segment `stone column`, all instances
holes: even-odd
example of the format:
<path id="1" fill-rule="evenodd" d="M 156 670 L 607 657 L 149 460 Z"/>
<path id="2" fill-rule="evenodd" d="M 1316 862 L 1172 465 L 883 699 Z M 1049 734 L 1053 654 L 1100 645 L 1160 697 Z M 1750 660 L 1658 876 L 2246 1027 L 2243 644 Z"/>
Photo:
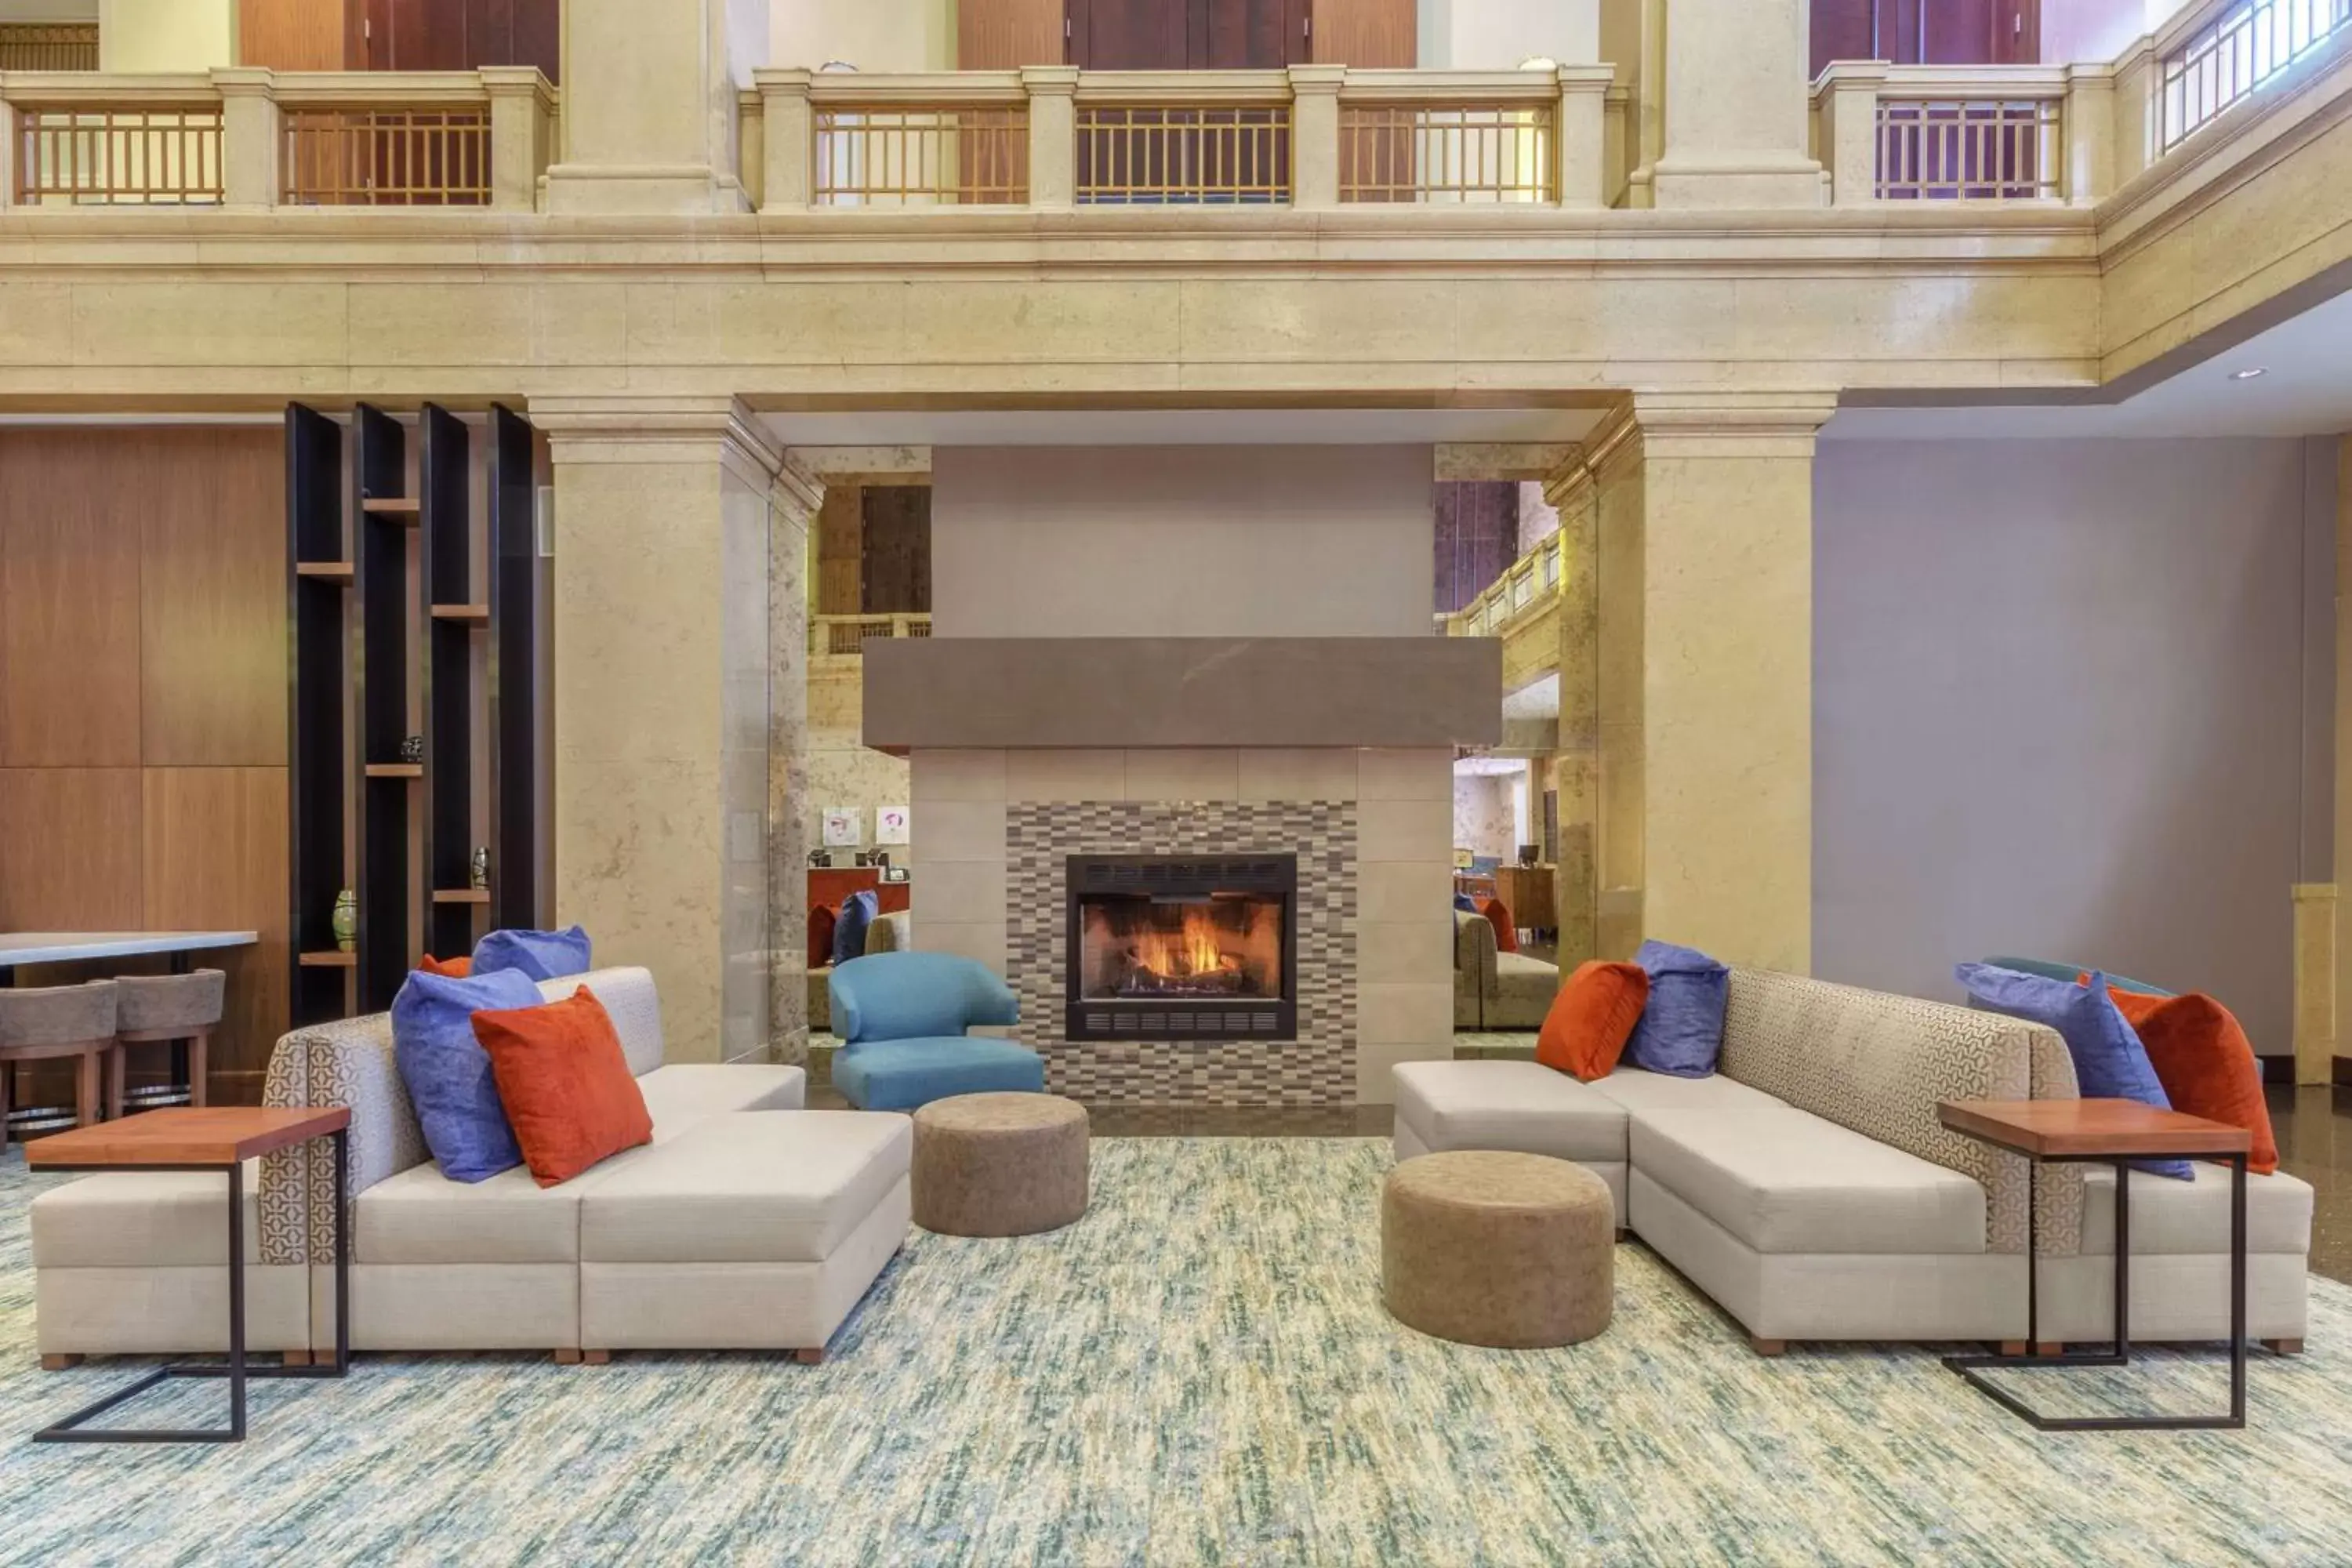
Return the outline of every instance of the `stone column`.
<path id="1" fill-rule="evenodd" d="M 736 68 L 763 64 L 763 55 L 730 61 L 730 48 L 750 48 L 751 38 L 730 39 L 730 0 L 563 0 L 563 103 L 561 161 L 548 170 L 548 210 L 556 213 L 688 214 L 741 211 L 746 205 L 736 158 L 739 82 Z M 766 5 L 749 7 L 759 14 L 755 31 L 764 35 Z"/>
<path id="2" fill-rule="evenodd" d="M 1544 499 L 1559 511 L 1562 574 L 1558 628 L 1559 695 L 1556 747 L 1551 764 L 1552 785 L 1557 794 L 1558 837 L 1555 904 L 1559 921 L 1559 954 L 1563 975 L 1577 963 L 1599 954 L 1597 925 L 1600 752 L 1598 543 L 1601 501 L 1598 481 L 1581 447 L 1544 479 Z"/>
<path id="3" fill-rule="evenodd" d="M 1664 19 L 1664 152 L 1654 167 L 1654 202 L 1658 207 L 1740 208 L 1818 206 L 1824 202 L 1822 167 L 1807 152 L 1810 108 L 1806 0 L 1675 0 Z"/>
<path id="4" fill-rule="evenodd" d="M 1812 463 L 1815 433 L 1835 406 L 1830 393 L 1642 394 L 1596 432 L 1588 450 L 1597 489 L 1600 950 L 1618 957 L 1641 935 L 1687 943 L 1735 963 L 1804 972 L 1811 966 Z"/>
<path id="5" fill-rule="evenodd" d="M 2337 438 L 2337 480 L 2336 532 L 2334 843 L 2337 897 L 2352 874 L 2352 434 Z M 2328 1045 L 2329 1055 L 2348 1054 L 2341 1041 L 2341 1011 L 2352 993 L 2352 947 L 2339 907 L 2335 920 L 2334 994 L 2337 1023 Z M 2302 1084 L 2326 1083 L 2332 1076 L 2332 1060 L 2322 1063 L 2315 1048 L 2298 1052 L 2297 1081 Z"/>
<path id="6" fill-rule="evenodd" d="M 556 919 L 585 925 L 604 963 L 645 964 L 661 989 L 667 1056 L 675 1061 L 761 1059 L 771 1053 L 769 854 L 772 500 L 782 459 L 752 416 L 727 398 L 632 396 L 535 399 L 530 416 L 550 437 L 555 489 L 553 687 Z"/>
<path id="7" fill-rule="evenodd" d="M 275 74 L 267 69 L 215 68 L 209 75 L 222 100 L 222 149 L 223 202 L 226 206 L 247 210 L 274 208 L 280 197 L 282 118 L 272 95 Z"/>
<path id="8" fill-rule="evenodd" d="M 773 493 L 768 571 L 770 747 L 767 777 L 769 939 L 772 949 L 768 1010 L 772 1060 L 793 1065 L 805 1064 L 808 1045 L 807 878 L 809 843 L 802 808 L 810 792 L 808 758 L 810 539 L 824 488 L 802 464 L 786 456 Z"/>
<path id="9" fill-rule="evenodd" d="M 1287 72 L 1292 94 L 1293 205 L 1299 210 L 1328 210 L 1339 205 L 1340 167 L 1339 94 L 1347 74 L 1344 65 L 1302 65 L 1290 67 Z"/>

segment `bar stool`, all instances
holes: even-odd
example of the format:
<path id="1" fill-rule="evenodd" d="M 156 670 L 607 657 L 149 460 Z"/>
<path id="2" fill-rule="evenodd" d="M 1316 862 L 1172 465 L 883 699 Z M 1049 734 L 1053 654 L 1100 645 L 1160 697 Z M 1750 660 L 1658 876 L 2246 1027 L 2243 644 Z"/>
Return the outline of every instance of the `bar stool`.
<path id="1" fill-rule="evenodd" d="M 117 977 L 120 1004 L 109 1064 L 108 1116 L 121 1117 L 127 1094 L 127 1047 L 133 1045 L 187 1042 L 188 1104 L 205 1106 L 208 1038 L 224 1016 L 225 972 L 203 968 L 188 973 Z M 142 1096 L 161 1102 L 177 1098 L 168 1090 L 160 1096 Z"/>
<path id="2" fill-rule="evenodd" d="M 78 1125 L 89 1126 L 99 1120 L 103 1059 L 114 1046 L 119 992 L 111 981 L 72 986 L 0 989 L 0 1152 L 5 1149 L 10 1082 L 18 1063 L 69 1058 L 78 1058 L 76 1107 Z"/>

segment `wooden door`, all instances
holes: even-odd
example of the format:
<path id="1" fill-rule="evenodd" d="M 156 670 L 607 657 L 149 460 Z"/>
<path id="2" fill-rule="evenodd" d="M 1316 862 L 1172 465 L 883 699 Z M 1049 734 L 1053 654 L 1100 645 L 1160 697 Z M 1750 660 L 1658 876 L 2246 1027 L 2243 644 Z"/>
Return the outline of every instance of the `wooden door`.
<path id="1" fill-rule="evenodd" d="M 1068 0 L 1068 58 L 1082 68 L 1100 70 L 1280 68 L 1308 59 L 1308 0 Z"/>
<path id="2" fill-rule="evenodd" d="M 927 486 L 867 486 L 862 491 L 861 609 L 867 614 L 929 614 L 931 607 L 930 559 L 930 487 Z"/>
<path id="3" fill-rule="evenodd" d="M 1811 15 L 1811 66 L 1815 74 L 1832 59 L 1883 59 L 1896 64 L 1975 64 L 2035 60 L 2039 54 L 2038 0 L 1813 0 Z"/>
<path id="4" fill-rule="evenodd" d="M 2014 64 L 2040 63 L 2041 56 L 2040 0 L 1995 0 L 1992 8 L 1992 35 L 1990 55 L 1993 63 Z"/>
<path id="5" fill-rule="evenodd" d="M 554 82 L 560 78 L 560 0 L 358 0 L 364 8 L 363 68 L 372 70 L 463 70 L 488 65 L 532 65 Z"/>
<path id="6" fill-rule="evenodd" d="M 1069 59 L 1083 68 L 1101 70 L 1185 69 L 1190 65 L 1191 32 L 1189 0 L 1069 0 Z"/>

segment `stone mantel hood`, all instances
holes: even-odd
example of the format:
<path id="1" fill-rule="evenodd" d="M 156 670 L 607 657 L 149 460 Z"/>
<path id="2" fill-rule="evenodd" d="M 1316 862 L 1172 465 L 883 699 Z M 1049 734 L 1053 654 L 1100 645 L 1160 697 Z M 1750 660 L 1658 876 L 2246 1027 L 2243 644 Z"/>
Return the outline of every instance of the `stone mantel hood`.
<path id="1" fill-rule="evenodd" d="M 877 750 L 1209 747 L 1444 747 L 1496 744 L 1501 731 L 1501 644 L 1494 638 L 1421 637 L 1094 637 L 875 639 L 865 644 L 863 742 Z"/>

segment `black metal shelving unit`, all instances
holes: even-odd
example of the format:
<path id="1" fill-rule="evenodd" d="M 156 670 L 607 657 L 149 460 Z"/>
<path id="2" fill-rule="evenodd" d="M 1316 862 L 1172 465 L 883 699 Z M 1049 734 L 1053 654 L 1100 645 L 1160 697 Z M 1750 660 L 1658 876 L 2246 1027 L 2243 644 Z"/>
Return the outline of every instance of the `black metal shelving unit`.
<path id="1" fill-rule="evenodd" d="M 339 949 L 332 929 L 334 902 L 345 880 L 348 746 L 344 703 L 350 670 L 347 611 L 353 574 L 343 521 L 343 428 L 333 420 L 299 404 L 287 409 L 285 436 L 289 536 L 290 919 L 292 947 L 290 1024 L 299 1026 L 348 1015 L 352 1007 L 348 988 L 355 956 Z"/>
<path id="2" fill-rule="evenodd" d="M 288 409 L 293 923 L 299 957 L 292 982 L 295 1023 L 386 1008 L 421 950 L 447 957 L 469 952 L 486 910 L 495 924 L 538 925 L 535 663 L 539 615 L 533 516 L 537 454 L 530 424 L 503 406 L 490 409 L 486 520 L 478 529 L 473 484 L 473 429 L 436 404 L 419 409 L 415 492 L 409 492 L 408 432 L 399 418 L 362 403 L 345 426 L 299 404 Z M 353 950 L 339 950 L 331 927 L 336 892 L 355 889 L 358 921 Z M 486 761 L 490 793 L 485 819 L 477 820 L 473 788 L 478 750 Z M 475 846 L 489 849 L 488 889 L 470 886 Z M 476 702 L 476 638 L 482 638 L 487 703 Z M 416 713 L 425 742 L 422 758 L 402 755 Z M 358 744 L 345 738 L 346 685 Z M 346 787 L 355 749 L 359 786 Z M 357 862 L 346 878 L 346 838 Z"/>

